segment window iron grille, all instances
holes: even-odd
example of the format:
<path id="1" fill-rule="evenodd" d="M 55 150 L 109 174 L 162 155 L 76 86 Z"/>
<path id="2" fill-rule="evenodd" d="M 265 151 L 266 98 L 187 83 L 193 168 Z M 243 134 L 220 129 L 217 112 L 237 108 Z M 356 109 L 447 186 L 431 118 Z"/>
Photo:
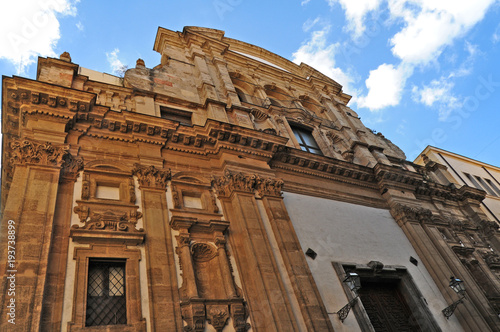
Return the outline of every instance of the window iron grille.
<path id="1" fill-rule="evenodd" d="M 88 276 L 87 301 L 86 320 L 86 326 L 114 325 L 127 323 L 126 313 L 125 280 L 125 262 L 117 261 L 95 261 L 91 260 L 89 263 Z"/>

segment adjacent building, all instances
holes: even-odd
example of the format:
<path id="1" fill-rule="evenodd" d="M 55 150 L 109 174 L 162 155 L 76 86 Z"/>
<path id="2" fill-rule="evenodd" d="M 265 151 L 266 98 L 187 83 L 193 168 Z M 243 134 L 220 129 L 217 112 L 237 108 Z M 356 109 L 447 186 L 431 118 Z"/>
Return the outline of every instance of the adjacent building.
<path id="1" fill-rule="evenodd" d="M 421 165 L 431 164 L 442 169 L 442 182 L 452 183 L 459 187 L 466 185 L 483 191 L 487 194 L 481 205 L 483 212 L 492 220 L 500 224 L 500 168 L 495 166 L 491 165 L 438 148 L 431 146 L 427 146 L 423 152 L 415 159 L 415 163 Z"/>
<path id="2" fill-rule="evenodd" d="M 186 26 L 181 33 L 159 27 L 153 49 L 161 54 L 161 63 L 148 67 L 140 58 L 121 78 L 79 67 L 65 51 L 59 58 L 39 58 L 36 80 L 19 77 L 2 77 L 2 193 L 0 330 L 19 331 L 394 331 L 500 331 L 500 246 L 498 226 L 484 210 L 485 192 L 475 187 L 451 185 L 442 178 L 443 167 L 409 162 L 401 150 L 381 134 L 367 130 L 354 110 L 347 106 L 350 98 L 338 83 L 305 64 L 298 65 L 257 46 L 226 37 L 221 30 Z M 465 292 L 456 293 L 450 286 L 450 276 L 464 280 Z"/>

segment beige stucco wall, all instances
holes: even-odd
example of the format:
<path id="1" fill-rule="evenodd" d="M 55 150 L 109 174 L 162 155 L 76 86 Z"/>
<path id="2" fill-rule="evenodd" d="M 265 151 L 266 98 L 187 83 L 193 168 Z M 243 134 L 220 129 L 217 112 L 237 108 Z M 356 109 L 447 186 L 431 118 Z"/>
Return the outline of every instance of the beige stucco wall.
<path id="1" fill-rule="evenodd" d="M 486 164 L 451 154 L 447 153 L 444 151 L 429 151 L 426 155 L 432 160 L 448 167 L 448 173 L 454 178 L 456 183 L 461 186 L 465 183 L 471 187 L 476 187 L 464 174 L 464 172 L 473 175 L 478 176 L 484 179 L 489 179 L 496 187 L 500 189 L 500 184 L 496 183 L 500 180 L 500 169 L 496 167 Z M 500 196 L 493 196 L 488 194 L 483 203 L 488 207 L 489 211 L 483 206 L 482 207 L 483 212 L 493 220 L 495 218 L 491 215 L 490 211 L 500 220 Z M 447 160 L 445 162 L 438 153 L 440 153 Z M 460 178 L 458 177 L 456 173 L 460 174 Z M 486 171 L 483 167 L 484 167 L 488 170 Z"/>
<path id="2" fill-rule="evenodd" d="M 449 305 L 444 299 L 410 243 L 387 210 L 374 208 L 314 197 L 290 193 L 284 193 L 284 200 L 304 253 L 309 248 L 313 249 L 318 255 L 315 260 L 307 258 L 308 263 L 334 327 L 335 331 L 361 331 L 352 311 L 342 325 L 335 313 L 348 302 L 339 277 L 332 266 L 332 262 L 347 262 L 361 264 L 366 264 L 371 261 L 379 261 L 386 265 L 398 265 L 405 266 L 427 302 L 431 312 L 443 331 L 457 332 L 462 330 L 454 315 L 447 321 L 440 311 Z M 411 255 L 420 262 L 416 267 L 408 261 Z"/>

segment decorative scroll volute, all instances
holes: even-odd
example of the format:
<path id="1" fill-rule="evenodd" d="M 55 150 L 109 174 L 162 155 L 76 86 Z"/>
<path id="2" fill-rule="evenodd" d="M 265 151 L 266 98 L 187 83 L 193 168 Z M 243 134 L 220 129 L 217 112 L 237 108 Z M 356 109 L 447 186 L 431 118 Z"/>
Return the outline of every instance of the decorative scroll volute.
<path id="1" fill-rule="evenodd" d="M 137 211 L 131 212 L 129 213 L 117 214 L 110 211 L 103 213 L 96 213 L 92 212 L 89 217 L 89 208 L 77 206 L 73 211 L 80 216 L 80 221 L 84 223 L 85 225 L 81 227 L 77 225 L 73 225 L 72 228 L 76 229 L 95 230 L 102 230 L 126 232 L 143 232 L 143 229 L 136 229 L 136 224 L 138 219 L 142 218 L 142 213 Z"/>
<path id="2" fill-rule="evenodd" d="M 151 187 L 161 189 L 165 189 L 168 181 L 171 179 L 171 173 L 170 168 L 168 171 L 166 170 L 157 169 L 155 166 L 143 166 L 139 164 L 135 164 L 135 168 L 133 169 L 132 174 L 138 177 L 139 184 L 144 187 Z"/>
<path id="3" fill-rule="evenodd" d="M 50 143 L 38 143 L 25 139 L 21 140 L 11 141 L 10 146 L 12 150 L 10 161 L 13 165 L 14 163 L 29 164 L 37 164 L 49 166 L 55 166 L 60 167 L 63 163 L 65 157 L 68 153 L 69 146 L 54 146 Z"/>
<path id="4" fill-rule="evenodd" d="M 430 210 L 419 207 L 412 207 L 398 203 L 391 209 L 391 213 L 398 223 L 401 226 L 407 222 L 414 222 L 423 223 L 431 221 L 432 217 L 432 213 Z"/>

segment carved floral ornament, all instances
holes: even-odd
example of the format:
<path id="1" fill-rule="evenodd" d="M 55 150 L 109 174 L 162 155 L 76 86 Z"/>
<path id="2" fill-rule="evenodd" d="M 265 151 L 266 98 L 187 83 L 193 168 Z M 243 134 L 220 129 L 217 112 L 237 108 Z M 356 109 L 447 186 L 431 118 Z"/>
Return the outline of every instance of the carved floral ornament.
<path id="1" fill-rule="evenodd" d="M 139 164 L 135 164 L 135 168 L 133 169 L 132 174 L 138 177 L 139 182 L 141 186 L 146 187 L 152 187 L 162 189 L 166 189 L 167 183 L 171 178 L 171 173 L 170 169 L 166 170 L 159 169 L 154 166 L 143 166 Z"/>
<path id="2" fill-rule="evenodd" d="M 22 140 L 15 140 L 10 143 L 10 147 L 12 150 L 10 160 L 10 164 L 18 163 L 25 164 L 37 164 L 49 166 L 61 166 L 69 152 L 68 153 L 69 146 L 54 146 L 50 143 L 39 143 L 26 139 Z"/>
<path id="3" fill-rule="evenodd" d="M 232 192 L 237 191 L 252 193 L 256 190 L 259 196 L 274 196 L 281 197 L 281 193 L 284 183 L 281 179 L 266 178 L 253 174 L 248 175 L 243 173 L 235 173 L 225 170 L 223 177 L 212 177 L 212 183 L 218 196 L 222 197 L 226 197 L 230 196 Z"/>
<path id="4" fill-rule="evenodd" d="M 143 229 L 136 230 L 136 226 L 138 219 L 142 218 L 142 213 L 137 211 L 132 211 L 128 213 L 116 213 L 111 211 L 107 211 L 102 213 L 91 212 L 88 206 L 75 206 L 74 211 L 80 217 L 80 222 L 84 223 L 84 226 L 74 225 L 71 227 L 74 229 L 97 230 L 119 231 L 124 232 L 143 232 Z"/>
<path id="5" fill-rule="evenodd" d="M 419 207 L 412 207 L 398 203 L 393 207 L 392 211 L 395 218 L 398 222 L 401 221 L 406 222 L 410 221 L 422 223 L 428 222 L 432 220 L 432 213 L 430 210 Z"/>

